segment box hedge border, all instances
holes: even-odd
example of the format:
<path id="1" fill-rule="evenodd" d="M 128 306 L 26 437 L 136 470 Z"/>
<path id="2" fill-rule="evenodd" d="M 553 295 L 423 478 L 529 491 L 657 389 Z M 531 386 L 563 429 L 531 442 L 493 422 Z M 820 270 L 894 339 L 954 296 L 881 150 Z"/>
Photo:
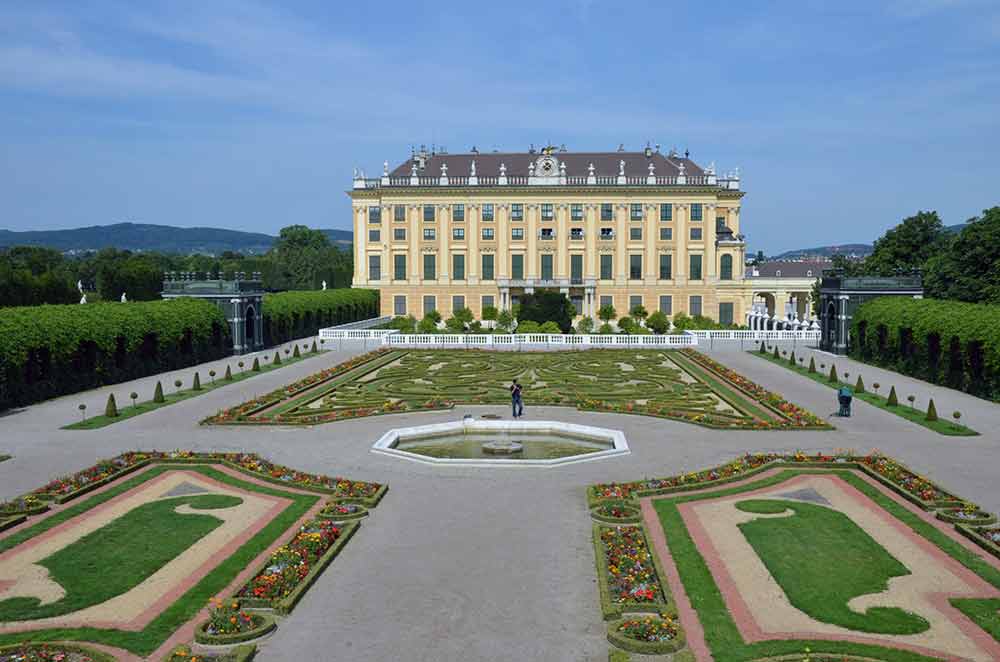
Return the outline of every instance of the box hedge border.
<path id="1" fill-rule="evenodd" d="M 202 654 L 192 653 L 182 657 L 176 655 L 181 649 L 190 649 L 190 645 L 183 645 L 177 646 L 162 658 L 162 662 L 176 662 L 178 657 L 182 660 L 189 661 L 193 654 L 200 658 L 207 658 L 205 662 L 249 662 L 255 657 L 257 650 L 255 644 L 245 644 L 237 646 L 233 649 L 216 653 Z"/>
<path id="2" fill-rule="evenodd" d="M 607 638 L 610 643 L 622 649 L 632 653 L 647 655 L 663 655 L 677 652 L 686 645 L 686 637 L 682 626 L 677 621 L 678 634 L 675 639 L 659 642 L 644 642 L 626 636 L 618 632 L 618 627 L 631 618 L 619 618 L 607 623 Z"/>
<path id="3" fill-rule="evenodd" d="M 264 613 L 254 613 L 253 617 L 261 619 L 261 626 L 245 632 L 226 635 L 212 635 L 205 632 L 205 628 L 209 625 L 210 621 L 206 621 L 198 625 L 195 631 L 195 643 L 207 646 L 226 646 L 240 644 L 259 639 L 273 632 L 277 627 L 276 619 L 272 615 Z"/>
<path id="4" fill-rule="evenodd" d="M 595 552 L 595 558 L 602 615 L 605 621 L 621 618 L 624 613 L 659 613 L 670 609 L 670 599 L 663 581 L 662 569 L 649 545 L 645 527 L 641 525 L 629 525 L 637 527 L 641 530 L 646 547 L 654 561 L 654 568 L 657 573 L 657 581 L 660 587 L 660 594 L 661 600 L 647 603 L 617 603 L 612 600 L 607 579 L 609 572 L 601 538 L 601 530 L 617 528 L 594 523 L 592 527 L 592 536 Z"/>
<path id="5" fill-rule="evenodd" d="M 963 524 L 956 524 L 955 527 L 960 534 L 971 540 L 995 557 L 1000 558 L 1000 545 L 987 538 L 981 534 L 980 529 L 988 529 L 994 527 L 980 527 L 970 526 Z"/>
<path id="6" fill-rule="evenodd" d="M 17 644 L 9 645 L 0 645 L 0 656 L 17 652 L 23 649 L 39 648 L 43 646 L 61 650 L 72 653 L 77 653 L 91 658 L 92 662 L 116 662 L 117 658 L 105 652 L 83 646 L 73 643 L 68 643 L 41 641 L 34 641 Z"/>

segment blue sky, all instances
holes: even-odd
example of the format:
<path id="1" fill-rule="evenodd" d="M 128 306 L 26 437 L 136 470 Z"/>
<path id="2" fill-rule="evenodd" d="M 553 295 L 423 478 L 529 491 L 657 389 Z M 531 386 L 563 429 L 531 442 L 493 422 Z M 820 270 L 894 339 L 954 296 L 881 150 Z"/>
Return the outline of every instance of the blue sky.
<path id="1" fill-rule="evenodd" d="M 549 141 L 576 150 L 640 148 L 648 141 L 690 150 L 693 159 L 726 170 L 740 166 L 746 192 L 742 225 L 752 249 L 770 252 L 805 246 L 870 240 L 919 209 L 938 209 L 946 223 L 959 223 L 1000 201 L 1000 6 L 996 0 L 918 0 L 850 2 L 414 2 L 136 2 L 5 0 L 0 9 L 0 227 L 14 230 L 63 228 L 128 220 L 186 226 L 205 225 L 274 233 L 286 224 L 349 228 L 348 188 L 354 166 L 377 175 L 385 158 L 394 164 L 408 157 L 411 144 L 443 144 L 452 152 L 498 147 L 509 152 Z"/>

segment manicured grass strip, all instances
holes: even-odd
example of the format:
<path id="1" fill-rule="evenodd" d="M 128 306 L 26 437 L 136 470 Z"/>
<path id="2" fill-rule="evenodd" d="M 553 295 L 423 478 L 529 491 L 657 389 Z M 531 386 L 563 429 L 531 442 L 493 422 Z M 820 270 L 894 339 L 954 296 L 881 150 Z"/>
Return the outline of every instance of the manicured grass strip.
<path id="1" fill-rule="evenodd" d="M 3 462 L 10 459 L 11 457 L 12 456 L 6 455 L 4 455 L 0 454 L 0 462 Z"/>
<path id="2" fill-rule="evenodd" d="M 974 599 L 965 598 L 950 600 L 950 603 L 998 641 L 1000 641 L 1000 599 Z"/>
<path id="3" fill-rule="evenodd" d="M 738 410 L 756 417 L 765 421 L 771 421 L 777 419 L 777 415 L 756 403 L 748 396 L 729 386 L 720 378 L 678 352 L 671 355 L 671 359 L 694 377 L 706 383 L 729 404 Z"/>
<path id="4" fill-rule="evenodd" d="M 66 590 L 65 596 L 56 601 L 41 606 L 39 598 L 20 597 L 0 601 L 0 621 L 31 620 L 67 614 L 104 602 L 135 587 L 224 522 L 208 514 L 181 514 L 174 510 L 183 504 L 197 510 L 227 508 L 241 504 L 243 499 L 226 495 L 209 494 L 185 496 L 146 503 L 41 560 L 39 564 L 49 570 L 49 577 Z M 114 568 L 114 572 L 105 572 L 106 568 Z"/>
<path id="5" fill-rule="evenodd" d="M 927 421 L 925 412 L 905 405 L 888 406 L 887 398 L 867 391 L 859 393 L 854 391 L 854 385 L 843 382 L 830 382 L 827 375 L 820 372 L 810 373 L 806 367 L 800 366 L 793 366 L 785 359 L 777 359 L 771 354 L 763 354 L 758 351 L 749 351 L 748 353 L 793 371 L 814 381 L 834 389 L 838 389 L 844 386 L 851 388 L 855 398 L 859 399 L 872 405 L 941 434 L 949 436 L 979 436 L 978 432 L 964 425 L 958 425 L 942 418 L 935 421 Z"/>
<path id="6" fill-rule="evenodd" d="M 801 654 L 807 646 L 814 653 L 834 653 L 867 656 L 887 662 L 932 662 L 933 658 L 906 651 L 871 645 L 848 642 L 813 640 L 789 640 L 767 641 L 750 644 L 743 641 L 709 569 L 689 533 L 677 508 L 679 503 L 734 495 L 778 484 L 798 475 L 831 473 L 829 470 L 787 470 L 770 477 L 741 486 L 704 494 L 681 495 L 658 499 L 653 502 L 670 547 L 670 553 L 677 567 L 686 592 L 705 632 L 705 638 L 716 662 L 744 662 L 767 656 Z M 860 478 L 840 472 L 844 478 L 856 486 L 861 483 L 882 498 L 879 505 L 887 501 L 901 510 L 906 510 Z"/>
<path id="7" fill-rule="evenodd" d="M 120 647 L 143 656 L 150 654 L 181 626 L 192 619 L 207 603 L 210 597 L 220 594 L 239 572 L 251 564 L 256 557 L 282 535 L 317 502 L 320 496 L 291 493 L 243 481 L 205 465 L 186 464 L 176 465 L 163 464 L 126 481 L 103 493 L 88 498 L 5 540 L 0 540 L 0 552 L 5 550 L 66 520 L 90 509 L 168 470 L 179 469 L 198 472 L 225 484 L 263 494 L 290 499 L 292 503 L 232 555 L 223 561 L 199 582 L 151 622 L 144 630 L 137 632 L 92 628 L 62 628 L 0 635 L 0 645 L 30 640 L 53 640 L 86 641 Z"/>
<path id="8" fill-rule="evenodd" d="M 102 428 L 169 405 L 178 403 L 228 385 L 296 363 L 323 354 L 326 350 L 320 350 L 316 354 L 304 353 L 297 357 L 290 356 L 282 359 L 282 363 L 276 366 L 270 361 L 260 361 L 260 371 L 253 371 L 249 367 L 239 372 L 233 372 L 231 381 L 217 376 L 213 382 L 205 372 L 205 380 L 198 391 L 189 388 L 174 392 L 172 384 L 164 384 L 164 402 L 160 403 L 149 400 L 134 405 L 122 402 L 117 403 L 119 412 L 118 417 L 109 417 L 101 414 L 60 428 L 70 430 L 88 430 Z"/>
<path id="9" fill-rule="evenodd" d="M 737 510 L 758 514 L 781 514 L 791 510 L 791 516 L 756 518 L 737 526 L 782 589 L 793 606 L 819 621 L 836 625 L 856 631 L 891 634 L 914 634 L 928 630 L 930 625 L 924 618 L 899 608 L 871 607 L 863 615 L 849 608 L 848 603 L 856 597 L 885 592 L 892 578 L 910 575 L 910 571 L 843 513 L 816 504 L 770 499 L 752 499 L 736 503 Z"/>

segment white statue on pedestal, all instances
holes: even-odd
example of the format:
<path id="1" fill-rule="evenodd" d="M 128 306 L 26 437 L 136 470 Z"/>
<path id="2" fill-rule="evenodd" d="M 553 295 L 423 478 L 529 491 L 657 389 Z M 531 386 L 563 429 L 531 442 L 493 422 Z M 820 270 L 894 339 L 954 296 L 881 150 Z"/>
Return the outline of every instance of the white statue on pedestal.
<path id="1" fill-rule="evenodd" d="M 82 294 L 83 292 L 82 281 L 80 280 L 78 280 L 77 285 L 78 291 Z"/>
<path id="2" fill-rule="evenodd" d="M 79 304 L 86 304 L 87 302 L 87 298 L 85 294 L 81 297 Z"/>
<path id="3" fill-rule="evenodd" d="M 327 290 L 327 282 L 324 280 L 323 279 L 321 286 L 322 286 L 322 290 L 325 291 Z"/>
<path id="4" fill-rule="evenodd" d="M 121 303 L 127 303 L 127 299 L 126 294 L 124 291 L 121 295 L 120 300 Z"/>

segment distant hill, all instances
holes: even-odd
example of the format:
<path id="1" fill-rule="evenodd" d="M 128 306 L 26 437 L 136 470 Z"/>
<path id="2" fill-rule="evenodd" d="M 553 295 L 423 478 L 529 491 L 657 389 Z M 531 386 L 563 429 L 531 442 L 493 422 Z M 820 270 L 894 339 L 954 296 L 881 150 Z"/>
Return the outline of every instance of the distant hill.
<path id="1" fill-rule="evenodd" d="M 814 256 L 831 257 L 836 254 L 853 255 L 857 255 L 861 256 L 870 254 L 873 249 L 872 244 L 857 243 L 855 244 L 849 244 L 825 246 L 787 251 L 774 257 L 774 259 L 791 259 L 800 258 L 804 256 Z"/>
<path id="2" fill-rule="evenodd" d="M 178 254 L 189 254 L 196 253 L 216 255 L 228 250 L 245 254 L 260 254 L 266 252 L 277 238 L 267 234 L 206 227 L 186 228 L 150 224 L 118 223 L 109 225 L 60 230 L 18 232 L 0 229 L 0 247 L 20 245 L 45 246 L 65 252 L 78 252 L 111 247 L 136 251 L 150 251 Z M 344 230 L 324 229 L 323 231 L 335 245 L 343 246 L 352 244 L 353 232 Z"/>

